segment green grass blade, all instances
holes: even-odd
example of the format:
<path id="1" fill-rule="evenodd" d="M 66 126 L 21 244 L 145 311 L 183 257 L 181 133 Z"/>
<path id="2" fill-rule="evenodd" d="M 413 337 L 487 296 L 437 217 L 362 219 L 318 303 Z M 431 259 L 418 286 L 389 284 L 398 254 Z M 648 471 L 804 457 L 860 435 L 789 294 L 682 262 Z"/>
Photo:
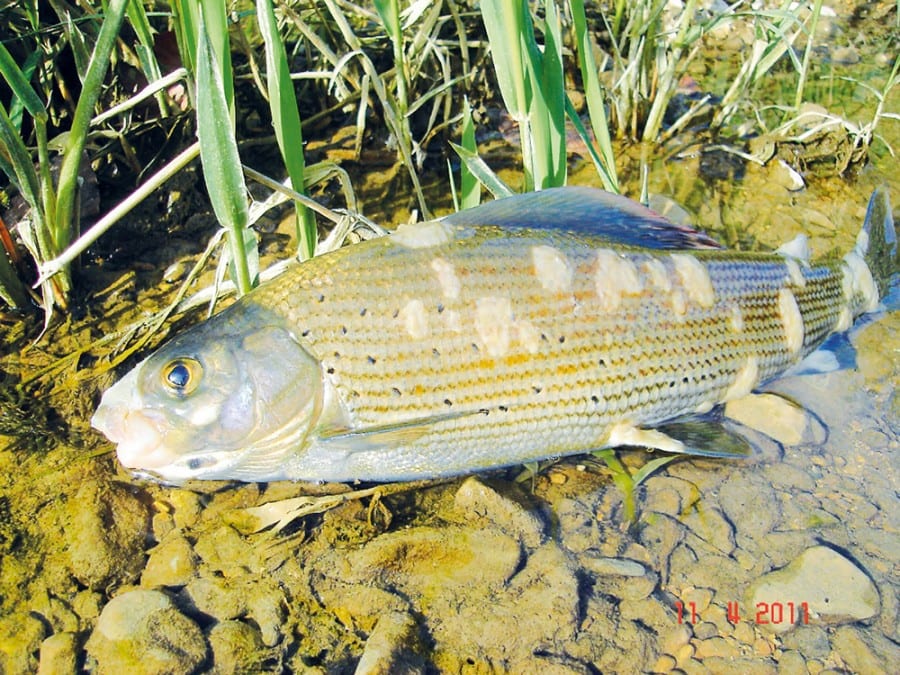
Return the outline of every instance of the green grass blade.
<path id="1" fill-rule="evenodd" d="M 465 209 L 472 208 L 478 205 L 481 199 L 481 184 L 471 170 L 466 162 L 462 162 L 460 166 L 460 208 Z M 475 136 L 475 129 L 468 99 L 464 99 L 464 105 L 462 129 L 461 147 L 473 156 L 477 156 L 477 146 Z"/>
<path id="2" fill-rule="evenodd" d="M 46 119 L 47 115 L 44 105 L 31 86 L 28 80 L 18 66 L 2 42 L 0 42 L 0 72 L 12 91 L 14 97 L 32 117 Z"/>
<path id="3" fill-rule="evenodd" d="M 92 115 L 101 91 L 111 56 L 124 16 L 128 0 L 110 0 L 102 26 L 95 45 L 88 69 L 84 77 L 82 90 L 72 121 L 59 174 L 57 202 L 52 235 L 55 246 L 54 255 L 65 249 L 72 237 L 79 169 Z"/>
<path id="4" fill-rule="evenodd" d="M 598 75 L 598 71 L 593 54 L 593 47 L 587 27 L 584 0 L 570 0 L 578 59 L 592 129 L 600 155 L 599 162 L 595 157 L 595 153 L 591 153 L 606 190 L 619 193 L 615 161 L 603 94 Z M 593 149 L 593 144 L 587 141 L 588 147 Z"/>
<path id="5" fill-rule="evenodd" d="M 265 44 L 267 87 L 276 139 L 293 187 L 298 193 L 305 194 L 305 160 L 303 152 L 303 140 L 301 123 L 295 94 L 283 42 L 278 31 L 271 0 L 257 0 L 257 19 Z M 302 203 L 295 202 L 297 217 L 297 237 L 300 260 L 314 256 L 317 238 L 315 217 Z"/>
<path id="6" fill-rule="evenodd" d="M 486 188 L 497 198 L 506 197 L 515 194 L 487 165 L 478 154 L 456 144 L 451 142 L 450 145 L 459 156 L 468 169 L 477 179 Z"/>
<path id="7" fill-rule="evenodd" d="M 221 72 L 217 65 L 213 47 L 206 35 L 204 19 L 201 15 L 198 37 L 198 49 L 196 60 L 197 130 L 204 177 L 214 211 L 221 225 L 227 230 L 233 264 L 233 279 L 241 295 L 246 294 L 252 287 L 250 264 L 245 246 L 245 239 L 249 215 L 245 186 L 231 116 Z"/>
<path id="8" fill-rule="evenodd" d="M 192 76 L 196 71 L 196 66 L 195 62 L 198 46 L 199 6 L 196 0 L 173 0 L 171 7 L 175 19 L 174 28 L 182 63 Z"/>

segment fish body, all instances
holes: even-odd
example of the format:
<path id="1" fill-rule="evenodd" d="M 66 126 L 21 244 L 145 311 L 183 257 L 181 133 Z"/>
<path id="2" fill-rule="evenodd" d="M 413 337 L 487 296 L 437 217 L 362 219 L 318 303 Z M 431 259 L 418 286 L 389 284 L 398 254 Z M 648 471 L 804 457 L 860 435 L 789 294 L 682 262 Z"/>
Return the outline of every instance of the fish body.
<path id="1" fill-rule="evenodd" d="M 119 460 L 127 467 L 173 482 L 196 478 L 247 480 L 386 481 L 451 475 L 622 445 L 643 445 L 673 452 L 726 457 L 731 450 L 697 446 L 668 434 L 666 425 L 742 396 L 796 364 L 834 332 L 848 329 L 857 315 L 874 310 L 897 267 L 896 240 L 886 193 L 876 190 L 855 248 L 842 258 L 811 262 L 802 238 L 773 253 L 728 251 L 698 232 L 677 227 L 633 202 L 589 188 L 564 188 L 504 199 L 440 220 L 398 228 L 393 234 L 313 258 L 251 292 L 226 310 L 170 341 L 106 392 L 92 423 L 118 445 Z"/>

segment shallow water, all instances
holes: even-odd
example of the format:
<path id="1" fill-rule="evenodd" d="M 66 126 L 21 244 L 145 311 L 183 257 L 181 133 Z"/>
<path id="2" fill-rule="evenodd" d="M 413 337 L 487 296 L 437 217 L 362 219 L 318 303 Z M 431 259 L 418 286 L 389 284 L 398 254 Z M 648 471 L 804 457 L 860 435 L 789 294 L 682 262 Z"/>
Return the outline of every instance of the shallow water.
<path id="1" fill-rule="evenodd" d="M 303 495 L 341 495 L 353 486 L 193 484 L 175 489 L 137 480 L 119 468 L 108 446 L 85 428 L 98 388 L 111 378 L 72 367 L 61 375 L 82 387 L 65 415 L 82 422 L 64 442 L 35 453 L 9 447 L 11 439 L 0 439 L 0 672 L 68 672 L 85 667 L 103 672 L 527 672 L 578 673 L 655 671 L 696 673 L 891 672 L 900 660 L 900 511 L 897 455 L 900 433 L 898 312 L 893 310 L 873 315 L 851 332 L 856 366 L 830 373 L 784 378 L 767 387 L 798 402 L 800 409 L 776 399 L 756 399 L 755 422 L 780 439 L 746 462 L 680 459 L 652 475 L 636 490 L 638 520 L 632 528 L 624 520 L 623 497 L 604 465 L 586 456 L 563 460 L 530 477 L 516 468 L 407 489 L 386 486 L 381 494 L 318 502 L 279 533 L 254 533 L 247 509 Z M 707 155 L 673 151 L 651 165 L 650 189 L 685 207 L 693 221 L 733 246 L 772 248 L 800 233 L 808 233 L 815 253 L 849 249 L 857 233 L 871 189 L 886 181 L 895 203 L 900 203 L 900 173 L 895 160 L 882 151 L 855 179 L 813 179 L 804 190 L 789 193 L 776 166 L 741 163 L 740 176 L 711 177 Z M 102 322 L 77 321 L 65 339 L 81 344 L 116 321 L 108 312 Z M 55 351 L 38 346 L 20 361 L 34 368 L 51 361 Z M 143 290 L 129 292 L 157 307 L 171 291 Z M 596 183 L 592 167 L 583 165 L 570 178 L 572 184 Z M 373 205 L 367 215 L 383 210 L 402 220 L 402 205 Z M 632 451 L 621 456 L 632 470 L 644 463 L 644 453 Z M 900 125 L 887 123 L 881 131 L 900 148 Z M 637 194 L 637 169 L 626 173 L 626 193 Z M 126 317 L 135 306 L 126 301 L 111 312 Z"/>

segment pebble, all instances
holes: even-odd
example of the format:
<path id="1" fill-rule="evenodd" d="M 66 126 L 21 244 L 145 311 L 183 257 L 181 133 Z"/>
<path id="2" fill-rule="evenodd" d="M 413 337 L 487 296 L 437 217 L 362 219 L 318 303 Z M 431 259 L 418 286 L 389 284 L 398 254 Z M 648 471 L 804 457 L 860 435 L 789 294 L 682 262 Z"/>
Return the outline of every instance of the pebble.
<path id="1" fill-rule="evenodd" d="M 790 630 L 802 617 L 801 603 L 808 603 L 809 623 L 818 622 L 837 624 L 867 619 L 877 614 L 880 604 L 877 589 L 869 577 L 852 562 L 838 552 L 826 546 L 815 546 L 806 550 L 786 567 L 762 576 L 752 583 L 746 593 L 748 606 L 759 607 L 759 603 L 766 603 L 773 608 L 765 617 L 769 622 L 759 624 L 761 628 L 779 633 Z M 794 624 L 790 621 L 788 603 L 794 603 Z M 776 605 L 782 617 L 774 614 Z M 841 584 L 833 583 L 840 578 Z"/>
<path id="2" fill-rule="evenodd" d="M 806 658 L 826 658 L 831 649 L 827 635 L 824 629 L 818 626 L 808 625 L 800 625 L 794 630 L 784 635 L 781 639 L 785 647 L 797 650 Z"/>
<path id="3" fill-rule="evenodd" d="M 421 648 L 416 621 L 408 612 L 387 612 L 378 621 L 373 632 L 369 635 L 354 675 L 389 675 L 393 673 L 409 673 L 424 672 L 426 665 L 420 653 Z"/>
<path id="4" fill-rule="evenodd" d="M 195 622 L 179 612 L 170 598 L 160 591 L 139 589 L 126 592 L 113 598 L 103 609 L 86 646 L 87 653 L 96 661 L 99 673 L 139 672 L 146 675 L 178 672 L 192 672 L 206 659 L 207 646 L 203 634 Z"/>
<path id="5" fill-rule="evenodd" d="M 36 675 L 60 675 L 64 673 L 78 673 L 79 641 L 77 634 L 73 632 L 61 632 L 48 637 L 41 643 L 40 650 L 39 664 Z"/>
<path id="6" fill-rule="evenodd" d="M 631 560 L 618 558 L 585 556 L 579 560 L 583 567 L 595 574 L 606 575 L 619 575 L 629 577 L 642 577 L 646 574 L 647 570 L 641 563 Z"/>
<path id="7" fill-rule="evenodd" d="M 197 557 L 187 539 L 178 534 L 169 537 L 151 551 L 141 578 L 141 585 L 145 587 L 155 587 L 160 586 L 177 587 L 186 585 L 196 574 Z"/>
<path id="8" fill-rule="evenodd" d="M 736 472 L 725 481 L 721 487 L 719 502 L 726 517 L 733 523 L 738 523 L 737 536 L 739 543 L 748 540 L 757 540 L 770 531 L 780 517 L 780 506 L 775 492 L 764 477 L 752 472 Z"/>
<path id="9" fill-rule="evenodd" d="M 473 520 L 486 520 L 496 525 L 505 533 L 514 535 L 530 548 L 539 547 L 545 536 L 545 525 L 532 508 L 528 508 L 524 503 L 523 495 L 514 492 L 508 487 L 503 494 L 478 478 L 473 476 L 465 480 L 456 492 L 454 500 L 455 504 L 467 517 L 467 522 L 474 525 Z"/>
<path id="10" fill-rule="evenodd" d="M 68 557 L 72 575 L 84 585 L 92 589 L 101 589 L 136 582 L 145 562 L 144 547 L 149 533 L 150 521 L 149 511 L 135 489 L 112 482 L 93 480 L 84 481 L 70 505 L 74 512 L 65 531 L 68 542 Z"/>
<path id="11" fill-rule="evenodd" d="M 681 521 L 689 528 L 690 532 L 698 537 L 715 550 L 726 555 L 731 554 L 735 547 L 734 534 L 734 528 L 718 508 L 705 504 L 701 508 L 693 509 Z"/>
<path id="12" fill-rule="evenodd" d="M 870 631 L 864 632 L 853 626 L 842 626 L 837 629 L 832 637 L 831 642 L 833 648 L 847 665 L 851 671 L 858 673 L 881 673 L 896 672 L 898 651 L 896 644 L 886 639 L 883 635 Z"/>
<path id="13" fill-rule="evenodd" d="M 267 661 L 272 657 L 271 650 L 266 649 L 258 630 L 245 622 L 234 620 L 228 620 L 217 623 L 209 630 L 208 639 L 213 656 L 213 665 L 212 673 L 219 675 L 266 672 Z"/>
<path id="14" fill-rule="evenodd" d="M 808 425 L 808 414 L 800 407 L 775 394 L 753 394 L 728 402 L 725 407 L 725 415 L 786 445 L 796 445 L 802 442 Z"/>
<path id="15" fill-rule="evenodd" d="M 806 669 L 805 659 L 801 653 L 795 650 L 784 650 L 778 658 L 778 664 L 781 672 L 788 673 L 804 673 Z"/>

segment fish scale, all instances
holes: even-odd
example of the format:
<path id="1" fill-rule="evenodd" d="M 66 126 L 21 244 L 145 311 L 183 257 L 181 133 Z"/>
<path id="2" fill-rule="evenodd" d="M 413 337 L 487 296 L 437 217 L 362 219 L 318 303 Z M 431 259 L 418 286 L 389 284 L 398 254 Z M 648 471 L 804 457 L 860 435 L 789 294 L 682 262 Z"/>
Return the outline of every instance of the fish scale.
<path id="1" fill-rule="evenodd" d="M 161 349 L 106 393 L 93 423 L 119 442 L 122 463 L 172 481 L 190 478 L 349 480 L 392 480 L 448 475 L 620 445 L 639 445 L 706 456 L 733 456 L 733 443 L 709 448 L 663 433 L 678 421 L 745 394 L 794 365 L 855 316 L 875 308 L 885 281 L 870 274 L 869 232 L 884 239 L 892 262 L 877 269 L 897 269 L 887 195 L 876 191 L 858 247 L 843 257 L 814 262 L 782 252 L 753 253 L 724 250 L 702 234 L 675 226 L 628 200 L 596 191 L 570 188 L 502 200 L 438 221 L 402 227 L 389 236 L 347 247 L 297 266 Z"/>
<path id="2" fill-rule="evenodd" d="M 584 272 L 600 243 L 581 236 L 553 243 L 577 267 L 572 293 L 548 293 L 530 262 L 530 249 L 547 243 L 541 234 L 524 230 L 512 239 L 497 231 L 472 233 L 463 227 L 456 236 L 468 238 L 467 244 L 402 252 L 390 241 L 373 242 L 365 252 L 349 249 L 329 266 L 327 277 L 308 265 L 296 269 L 299 279 L 284 280 L 294 290 L 278 307 L 306 338 L 309 351 L 335 372 L 334 381 L 357 425 L 382 425 L 440 415 L 458 405 L 475 414 L 450 420 L 417 440 L 418 454 L 446 454 L 449 437 L 466 446 L 519 437 L 525 432 L 540 434 L 516 461 L 603 443 L 604 427 L 624 417 L 634 424 L 650 424 L 718 402 L 747 356 L 758 357 L 761 381 L 803 356 L 787 352 L 783 326 L 776 310 L 778 293 L 790 278 L 782 256 L 713 251 L 700 253 L 718 299 L 708 309 L 689 301 L 683 316 L 673 318 L 668 298 L 653 294 L 654 289 L 644 278 L 645 292 L 627 297 L 619 311 L 607 313 L 591 301 L 593 280 Z M 454 331 L 439 315 L 449 311 L 459 312 L 462 325 L 471 326 L 477 300 L 486 297 L 509 298 L 513 313 L 509 331 L 520 320 L 531 322 L 543 335 L 535 355 L 514 340 L 504 355 L 486 358 L 472 330 Z M 806 288 L 794 289 L 798 303 L 816 323 L 817 333 L 828 333 L 843 302 L 838 262 L 805 270 Z M 405 269 L 427 270 L 437 256 L 466 271 L 457 301 L 445 298 L 428 272 L 412 278 L 388 267 L 395 260 Z M 428 336 L 418 339 L 410 337 L 397 317 L 404 302 L 421 300 L 427 313 Z M 730 308 L 736 302 L 745 323 L 740 333 L 728 328 Z M 647 252 L 623 252 L 622 257 L 637 265 L 649 258 Z M 303 288 L 326 296 L 318 312 Z M 377 283 L 361 285 L 363 270 L 378 270 Z M 651 373 L 635 372 L 634 363 L 652 363 Z M 328 329 L 339 315 L 347 333 Z M 685 347 L 663 358 L 669 344 Z M 604 357 L 608 366 L 585 367 Z M 413 397 L 404 393 L 413 385 L 420 389 Z M 326 278 L 343 279 L 340 284 L 327 284 Z M 803 354 L 816 345 L 808 339 Z M 668 253 L 653 254 L 667 263 Z M 607 334 L 614 344 L 603 345 Z M 686 290 L 672 278 L 673 287 Z"/>

